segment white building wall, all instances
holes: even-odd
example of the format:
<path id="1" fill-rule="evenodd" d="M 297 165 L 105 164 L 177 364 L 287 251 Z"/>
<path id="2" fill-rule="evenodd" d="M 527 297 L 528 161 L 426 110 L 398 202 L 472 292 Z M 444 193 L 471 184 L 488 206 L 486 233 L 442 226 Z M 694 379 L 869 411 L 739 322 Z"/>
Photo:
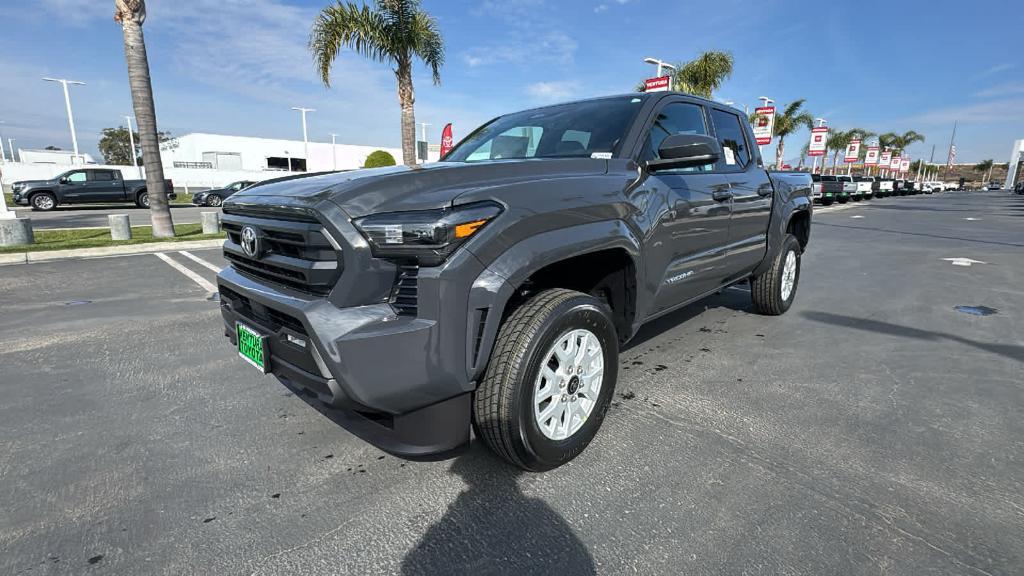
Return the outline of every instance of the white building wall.
<path id="1" fill-rule="evenodd" d="M 400 163 L 402 158 L 400 148 L 394 148 L 338 144 L 333 147 L 330 143 L 309 142 L 308 147 L 301 141 L 258 138 L 200 133 L 190 133 L 177 138 L 177 148 L 161 152 L 165 167 L 173 167 L 174 162 L 184 162 L 193 163 L 209 161 L 211 153 L 236 154 L 240 157 L 242 170 L 250 172 L 274 171 L 267 166 L 267 157 L 306 159 L 307 172 L 356 169 L 362 167 L 368 155 L 378 149 L 387 151 Z"/>

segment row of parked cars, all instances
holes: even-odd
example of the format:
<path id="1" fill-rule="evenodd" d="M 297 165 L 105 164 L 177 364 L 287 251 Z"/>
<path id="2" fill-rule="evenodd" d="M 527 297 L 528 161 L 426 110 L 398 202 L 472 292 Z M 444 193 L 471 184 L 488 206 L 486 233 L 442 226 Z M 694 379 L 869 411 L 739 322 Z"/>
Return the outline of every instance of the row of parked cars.
<path id="1" fill-rule="evenodd" d="M 899 195 L 927 194 L 956 189 L 956 184 L 935 181 L 917 182 L 910 180 L 885 178 L 873 176 L 829 175 L 812 174 L 812 191 L 814 201 L 828 206 L 834 202 L 843 203 Z"/>

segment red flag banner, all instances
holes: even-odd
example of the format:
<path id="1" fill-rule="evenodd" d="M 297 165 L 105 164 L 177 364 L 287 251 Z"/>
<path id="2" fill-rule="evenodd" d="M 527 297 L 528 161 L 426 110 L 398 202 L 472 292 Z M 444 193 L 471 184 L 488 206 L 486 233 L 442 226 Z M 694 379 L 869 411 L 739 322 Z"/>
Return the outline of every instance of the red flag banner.
<path id="1" fill-rule="evenodd" d="M 440 157 L 443 159 L 453 147 L 454 145 L 452 130 L 452 123 L 448 123 L 444 128 L 442 132 L 440 150 Z"/>

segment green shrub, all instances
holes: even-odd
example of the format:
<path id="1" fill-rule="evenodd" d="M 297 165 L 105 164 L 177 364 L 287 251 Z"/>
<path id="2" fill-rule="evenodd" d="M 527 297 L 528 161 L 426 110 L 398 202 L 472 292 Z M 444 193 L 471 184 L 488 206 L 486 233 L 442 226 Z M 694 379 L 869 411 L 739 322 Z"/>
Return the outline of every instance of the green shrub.
<path id="1" fill-rule="evenodd" d="M 380 150 L 376 150 L 367 157 L 364 164 L 364 168 L 373 168 L 389 166 L 396 166 L 396 161 L 392 155 L 386 151 Z"/>

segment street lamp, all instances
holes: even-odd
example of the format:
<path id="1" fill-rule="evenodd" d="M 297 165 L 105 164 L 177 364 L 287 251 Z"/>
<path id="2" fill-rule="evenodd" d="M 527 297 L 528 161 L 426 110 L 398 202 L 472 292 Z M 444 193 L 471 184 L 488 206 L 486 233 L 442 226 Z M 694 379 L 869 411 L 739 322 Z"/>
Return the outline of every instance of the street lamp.
<path id="1" fill-rule="evenodd" d="M 128 132 L 130 144 L 130 153 L 133 167 L 135 167 L 140 179 L 143 179 L 142 173 L 138 167 L 136 151 L 133 133 L 131 116 L 127 115 L 125 117 L 128 123 Z"/>
<path id="2" fill-rule="evenodd" d="M 44 77 L 44 81 L 56 82 L 62 85 L 69 125 L 71 133 L 74 155 L 73 162 L 79 159 L 79 151 L 73 116 L 68 87 L 69 84 L 80 85 L 84 85 L 84 82 L 65 79 L 60 79 Z"/>
<path id="3" fill-rule="evenodd" d="M 316 110 L 311 108 L 297 107 L 293 107 L 290 109 L 301 112 L 304 147 L 305 160 L 307 164 L 306 169 L 309 170 L 308 138 L 307 133 L 307 127 L 306 114 L 309 112 L 315 112 Z"/>
<path id="4" fill-rule="evenodd" d="M 333 171 L 337 171 L 336 145 L 336 138 L 337 134 L 331 133 L 330 135 L 332 139 L 332 149 Z"/>
<path id="5" fill-rule="evenodd" d="M 648 57 L 644 59 L 644 63 L 652 64 L 657 66 L 657 70 L 656 77 L 660 77 L 663 76 L 663 69 L 666 68 L 673 71 L 678 70 L 675 66 L 664 61 L 652 57 Z"/>

